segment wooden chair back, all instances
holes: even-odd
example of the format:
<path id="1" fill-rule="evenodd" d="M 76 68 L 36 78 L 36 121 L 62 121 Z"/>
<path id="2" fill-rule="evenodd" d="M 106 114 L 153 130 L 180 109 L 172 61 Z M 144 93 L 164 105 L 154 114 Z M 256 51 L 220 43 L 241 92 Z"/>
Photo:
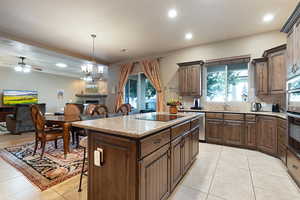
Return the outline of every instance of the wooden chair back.
<path id="1" fill-rule="evenodd" d="M 95 104 L 88 104 L 85 110 L 84 114 L 87 115 L 93 115 L 94 109 L 98 106 Z"/>
<path id="2" fill-rule="evenodd" d="M 122 113 L 124 115 L 129 115 L 129 113 L 131 110 L 131 105 L 129 104 L 123 104 L 118 108 L 117 113 Z"/>
<path id="3" fill-rule="evenodd" d="M 92 113 L 93 116 L 98 115 L 98 116 L 102 116 L 107 118 L 108 116 L 108 108 L 104 105 L 97 105 L 94 109 Z"/>
<path id="4" fill-rule="evenodd" d="M 81 112 L 77 105 L 73 104 L 66 104 L 65 108 L 64 109 L 64 115 L 71 116 L 80 116 Z"/>
<path id="5" fill-rule="evenodd" d="M 43 134 L 44 134 L 45 126 L 45 120 L 44 116 L 41 111 L 38 105 L 32 105 L 31 108 L 31 113 L 32 119 L 34 123 L 36 134 L 42 133 Z"/>

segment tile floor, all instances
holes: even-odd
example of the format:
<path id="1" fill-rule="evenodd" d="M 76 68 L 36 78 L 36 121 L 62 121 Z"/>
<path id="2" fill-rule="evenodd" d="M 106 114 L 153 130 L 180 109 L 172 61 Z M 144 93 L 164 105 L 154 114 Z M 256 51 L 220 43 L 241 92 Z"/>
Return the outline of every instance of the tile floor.
<path id="1" fill-rule="evenodd" d="M 200 143 L 200 153 L 197 160 L 189 171 L 187 175 L 178 186 L 169 200 L 266 200 L 300 200 L 300 191 L 287 173 L 284 167 L 279 160 L 261 153 L 254 151 L 208 144 Z M 79 193 L 77 191 L 79 180 L 79 176 L 74 177 L 43 192 L 30 183 L 24 176 L 4 161 L 0 159 L 0 200 L 87 200 L 87 185 L 86 178 L 84 178 L 84 187 L 83 192 Z M 0 136 L 0 148 L 14 144 L 27 141 L 32 140 L 34 136 L 33 134 L 24 134 L 20 136 L 14 136 L 10 135 Z"/>

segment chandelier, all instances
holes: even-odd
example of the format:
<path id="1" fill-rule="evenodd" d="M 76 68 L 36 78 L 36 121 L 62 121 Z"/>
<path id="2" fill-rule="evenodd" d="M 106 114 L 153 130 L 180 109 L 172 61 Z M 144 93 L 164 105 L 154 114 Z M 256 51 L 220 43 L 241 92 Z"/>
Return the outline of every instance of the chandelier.
<path id="1" fill-rule="evenodd" d="M 18 57 L 22 60 L 15 66 L 14 70 L 18 72 L 29 73 L 31 72 L 31 66 L 26 64 L 24 61 L 26 58 L 27 57 Z"/>
<path id="2" fill-rule="evenodd" d="M 104 66 L 102 65 L 97 64 L 95 60 L 95 40 L 96 36 L 95 34 L 91 34 L 92 39 L 93 41 L 92 58 L 92 62 L 87 64 L 82 65 L 81 68 L 82 73 L 83 71 L 84 77 L 81 79 L 87 82 L 94 83 L 95 83 L 100 80 L 102 80 L 104 72 Z"/>

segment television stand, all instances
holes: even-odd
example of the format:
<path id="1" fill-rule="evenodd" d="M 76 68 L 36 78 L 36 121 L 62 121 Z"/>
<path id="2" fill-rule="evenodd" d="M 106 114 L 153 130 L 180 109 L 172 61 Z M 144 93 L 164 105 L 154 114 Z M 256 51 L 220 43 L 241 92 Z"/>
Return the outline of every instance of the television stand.
<path id="1" fill-rule="evenodd" d="M 15 106 L 2 106 L 4 105 L 0 106 L 0 122 L 5 122 L 6 120 L 6 116 L 10 114 L 14 114 L 15 112 Z"/>

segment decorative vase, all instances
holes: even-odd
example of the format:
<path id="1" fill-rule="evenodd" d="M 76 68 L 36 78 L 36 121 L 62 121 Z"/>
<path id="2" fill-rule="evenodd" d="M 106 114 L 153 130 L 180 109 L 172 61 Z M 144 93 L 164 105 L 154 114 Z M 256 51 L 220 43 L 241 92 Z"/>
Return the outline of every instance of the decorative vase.
<path id="1" fill-rule="evenodd" d="M 178 112 L 177 106 L 169 106 L 169 113 L 172 114 L 177 114 Z"/>

